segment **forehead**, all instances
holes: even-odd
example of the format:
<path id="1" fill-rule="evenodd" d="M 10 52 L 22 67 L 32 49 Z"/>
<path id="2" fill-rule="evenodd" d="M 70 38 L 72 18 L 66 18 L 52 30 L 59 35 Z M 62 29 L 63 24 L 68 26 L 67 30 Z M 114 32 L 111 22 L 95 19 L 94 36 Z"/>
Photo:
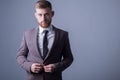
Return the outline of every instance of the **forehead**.
<path id="1" fill-rule="evenodd" d="M 51 9 L 49 8 L 36 8 L 35 11 L 36 9 L 36 13 L 50 13 L 51 11 Z"/>

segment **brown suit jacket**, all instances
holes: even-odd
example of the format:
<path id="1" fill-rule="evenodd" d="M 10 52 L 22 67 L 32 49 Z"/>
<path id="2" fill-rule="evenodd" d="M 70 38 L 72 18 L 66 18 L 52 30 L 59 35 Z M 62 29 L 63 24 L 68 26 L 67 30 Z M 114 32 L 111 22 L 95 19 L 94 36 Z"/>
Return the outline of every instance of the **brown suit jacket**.
<path id="1" fill-rule="evenodd" d="M 68 36 L 68 32 L 62 30 L 55 27 L 53 27 L 53 29 L 55 32 L 55 37 L 53 45 L 50 52 L 49 52 L 44 60 L 42 58 L 40 54 L 40 51 L 38 47 L 38 28 L 34 28 L 25 32 L 25 34 L 24 34 L 22 42 L 17 54 L 17 61 L 21 67 L 25 70 L 26 70 L 27 73 L 26 80 L 62 80 L 62 71 L 66 69 L 66 68 L 70 66 L 73 60 L 73 57 L 71 52 L 69 40 Z M 51 64 L 55 64 L 55 69 L 53 73 L 47 73 L 43 71 L 43 72 L 36 74 L 31 72 L 30 68 L 33 63 L 38 63 L 46 65 Z"/>

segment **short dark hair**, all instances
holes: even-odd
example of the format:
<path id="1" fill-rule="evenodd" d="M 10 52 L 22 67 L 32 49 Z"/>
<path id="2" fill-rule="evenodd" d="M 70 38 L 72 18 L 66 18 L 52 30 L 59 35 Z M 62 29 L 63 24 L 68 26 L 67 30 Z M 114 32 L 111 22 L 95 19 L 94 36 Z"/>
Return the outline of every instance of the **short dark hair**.
<path id="1" fill-rule="evenodd" d="M 46 0 L 40 0 L 36 2 L 35 7 L 36 8 L 50 8 L 52 11 L 52 6 L 50 2 Z"/>

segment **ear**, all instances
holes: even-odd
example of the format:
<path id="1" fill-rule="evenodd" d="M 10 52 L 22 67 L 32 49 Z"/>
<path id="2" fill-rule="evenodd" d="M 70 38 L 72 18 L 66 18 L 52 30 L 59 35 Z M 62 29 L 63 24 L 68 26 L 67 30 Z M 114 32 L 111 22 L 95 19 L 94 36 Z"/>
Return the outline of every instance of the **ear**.
<path id="1" fill-rule="evenodd" d="M 37 19 L 37 13 L 35 12 L 34 14 Z"/>
<path id="2" fill-rule="evenodd" d="M 53 10 L 52 13 L 52 18 L 54 16 L 55 12 Z"/>

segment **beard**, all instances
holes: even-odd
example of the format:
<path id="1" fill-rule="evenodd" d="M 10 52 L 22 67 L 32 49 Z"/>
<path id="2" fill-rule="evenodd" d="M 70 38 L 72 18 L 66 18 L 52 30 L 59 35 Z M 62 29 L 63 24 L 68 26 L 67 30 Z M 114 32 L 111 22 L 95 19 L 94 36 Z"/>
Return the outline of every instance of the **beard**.
<path id="1" fill-rule="evenodd" d="M 48 28 L 50 26 L 51 22 L 51 20 L 49 21 L 43 21 L 39 23 L 40 26 L 44 28 Z"/>

